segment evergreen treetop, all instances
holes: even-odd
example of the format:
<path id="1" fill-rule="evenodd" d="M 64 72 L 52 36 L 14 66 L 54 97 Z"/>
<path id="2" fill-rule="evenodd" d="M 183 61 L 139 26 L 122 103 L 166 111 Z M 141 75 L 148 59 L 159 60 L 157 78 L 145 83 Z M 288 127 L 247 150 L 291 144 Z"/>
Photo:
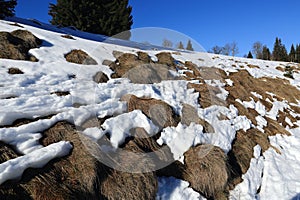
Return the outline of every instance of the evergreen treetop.
<path id="1" fill-rule="evenodd" d="M 251 52 L 250 50 L 247 56 L 247 58 L 251 58 L 252 60 L 253 56 Z"/>
<path id="2" fill-rule="evenodd" d="M 268 47 L 264 45 L 262 51 L 262 59 L 265 60 L 271 60 L 271 53 Z"/>
<path id="3" fill-rule="evenodd" d="M 288 61 L 288 56 L 287 51 L 285 47 L 281 42 L 281 38 L 280 40 L 277 36 L 276 38 L 272 54 L 273 60 L 278 61 Z"/>
<path id="4" fill-rule="evenodd" d="M 188 41 L 187 45 L 186 50 L 193 51 L 194 51 L 194 50 L 192 46 L 191 40 L 188 40 Z"/>
<path id="5" fill-rule="evenodd" d="M 14 16 L 15 9 L 14 11 L 14 9 L 17 4 L 17 0 L 0 0 L 0 19 L 4 19 L 5 17 L 9 17 Z"/>
<path id="6" fill-rule="evenodd" d="M 182 42 L 180 41 L 177 46 L 177 49 L 184 49 L 184 46 Z"/>
<path id="7" fill-rule="evenodd" d="M 92 33 L 101 34 L 111 36 L 118 34 L 124 31 L 128 31 L 127 34 L 121 36 L 124 39 L 129 39 L 130 35 L 129 31 L 133 22 L 131 13 L 132 9 L 128 4 L 128 0 L 57 0 L 57 4 L 50 4 L 49 8 L 49 15 L 53 17 L 50 22 L 54 25 L 69 26 L 73 26 L 80 30 Z"/>
<path id="8" fill-rule="evenodd" d="M 296 51 L 294 45 L 292 44 L 289 55 L 289 61 L 294 62 L 295 62 L 296 55 Z"/>
<path id="9" fill-rule="evenodd" d="M 300 63 L 300 46 L 298 43 L 296 46 L 295 58 L 295 62 Z"/>

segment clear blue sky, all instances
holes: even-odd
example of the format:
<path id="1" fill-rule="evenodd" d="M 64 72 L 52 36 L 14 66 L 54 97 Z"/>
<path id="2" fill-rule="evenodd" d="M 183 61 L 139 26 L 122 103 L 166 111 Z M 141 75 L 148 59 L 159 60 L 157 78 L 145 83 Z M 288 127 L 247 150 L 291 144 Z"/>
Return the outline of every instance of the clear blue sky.
<path id="1" fill-rule="evenodd" d="M 276 35 L 279 36 L 289 52 L 291 43 L 300 43 L 300 20 L 299 16 L 300 0 L 184 0 L 130 0 L 129 3 L 134 8 L 132 12 L 134 23 L 132 28 L 151 27 L 159 27 L 171 29 L 185 34 L 194 39 L 198 42 L 207 50 L 216 45 L 223 45 L 233 41 L 237 42 L 240 51 L 239 55 L 242 56 L 248 52 L 255 41 L 260 41 L 265 44 L 272 50 Z M 34 18 L 43 22 L 47 22 L 51 19 L 48 15 L 48 8 L 49 2 L 55 3 L 57 0 L 18 0 L 18 4 L 16 8 L 16 16 L 24 18 Z"/>

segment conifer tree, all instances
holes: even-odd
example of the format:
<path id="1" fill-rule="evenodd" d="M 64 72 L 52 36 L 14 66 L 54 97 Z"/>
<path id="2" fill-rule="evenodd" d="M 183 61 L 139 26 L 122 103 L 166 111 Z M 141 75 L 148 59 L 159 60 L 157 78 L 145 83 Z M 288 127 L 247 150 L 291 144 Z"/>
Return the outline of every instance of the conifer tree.
<path id="1" fill-rule="evenodd" d="M 252 60 L 253 56 L 251 52 L 250 50 L 247 56 L 247 58 L 251 58 Z"/>
<path id="2" fill-rule="evenodd" d="M 300 46 L 298 43 L 296 46 L 295 60 L 295 62 L 300 63 Z"/>
<path id="3" fill-rule="evenodd" d="M 5 17 L 9 17 L 14 16 L 15 9 L 14 11 L 14 9 L 17 4 L 17 0 L 0 0 L 0 19 L 4 19 Z"/>
<path id="4" fill-rule="evenodd" d="M 284 45 L 281 43 L 281 39 L 277 38 L 276 39 L 274 44 L 273 53 L 272 51 L 272 56 L 273 60 L 278 61 L 288 61 L 288 56 L 287 51 Z"/>
<path id="5" fill-rule="evenodd" d="M 188 41 L 187 45 L 186 50 L 193 51 L 194 51 L 194 50 L 192 46 L 191 40 L 188 40 Z"/>
<path id="6" fill-rule="evenodd" d="M 177 46 L 177 49 L 184 49 L 184 46 L 182 42 L 180 41 Z"/>
<path id="7" fill-rule="evenodd" d="M 295 62 L 296 52 L 294 45 L 292 44 L 289 55 L 289 61 L 291 62 Z"/>
<path id="8" fill-rule="evenodd" d="M 271 60 L 271 55 L 270 51 L 268 47 L 264 45 L 262 51 L 262 59 L 265 60 Z"/>
<path id="9" fill-rule="evenodd" d="M 111 36 L 121 33 L 121 32 L 130 30 L 131 26 L 133 23 L 131 14 L 132 8 L 128 4 L 128 0 L 57 0 L 57 4 L 50 4 L 49 8 L 49 15 L 53 17 L 50 22 L 54 25 L 69 26 L 73 26 L 80 30 L 88 32 L 106 35 Z M 121 37 L 125 39 L 129 39 L 130 35 L 130 31 L 126 35 Z"/>
<path id="10" fill-rule="evenodd" d="M 275 60 L 279 60 L 280 58 L 280 43 L 281 43 L 280 39 L 276 37 L 276 38 L 273 49 L 272 55 L 272 59 Z"/>

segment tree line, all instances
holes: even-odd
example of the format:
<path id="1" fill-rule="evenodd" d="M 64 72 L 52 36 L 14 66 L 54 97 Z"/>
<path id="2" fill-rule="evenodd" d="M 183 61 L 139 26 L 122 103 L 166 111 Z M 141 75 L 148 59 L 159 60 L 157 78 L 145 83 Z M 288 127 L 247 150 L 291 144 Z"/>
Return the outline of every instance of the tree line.
<path id="1" fill-rule="evenodd" d="M 300 44 L 295 44 L 297 45 L 292 44 L 289 53 L 288 52 L 285 46 L 282 42 L 280 38 L 276 37 L 272 52 L 270 50 L 266 45 L 264 45 L 260 42 L 255 42 L 252 47 L 252 51 L 249 51 L 247 58 L 253 58 L 255 55 L 255 58 L 259 59 L 268 60 L 280 61 L 291 62 L 295 62 L 300 63 Z"/>
<path id="2" fill-rule="evenodd" d="M 186 47 L 184 47 L 184 45 L 182 41 L 181 41 L 174 47 L 177 49 L 182 50 L 186 49 L 184 50 L 194 51 L 194 50 L 191 40 L 188 40 Z M 162 43 L 162 46 L 168 48 L 173 48 L 174 46 L 173 47 L 173 42 L 167 39 L 164 39 Z"/>

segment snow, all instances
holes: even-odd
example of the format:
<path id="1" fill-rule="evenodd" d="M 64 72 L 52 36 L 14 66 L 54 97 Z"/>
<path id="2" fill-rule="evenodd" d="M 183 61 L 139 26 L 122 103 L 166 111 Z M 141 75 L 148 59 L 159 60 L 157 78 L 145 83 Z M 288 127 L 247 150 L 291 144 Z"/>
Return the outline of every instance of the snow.
<path id="1" fill-rule="evenodd" d="M 227 84 L 227 85 L 232 86 L 234 85 L 234 82 L 230 79 L 225 79 L 225 80 Z"/>
<path id="2" fill-rule="evenodd" d="M 278 112 L 281 111 L 283 112 L 285 108 L 288 108 L 289 107 L 287 103 L 288 102 L 282 101 L 284 102 L 274 101 L 273 104 L 272 108 L 267 114 L 267 116 L 274 120 L 276 120 L 278 116 Z"/>
<path id="3" fill-rule="evenodd" d="M 103 135 L 104 137 L 104 133 L 105 134 L 103 130 L 96 127 L 92 127 L 94 128 L 86 128 L 82 133 L 86 136 L 87 136 L 94 141 L 96 141 L 102 138 Z"/>
<path id="4" fill-rule="evenodd" d="M 265 116 L 266 114 L 266 109 L 264 105 L 259 101 L 255 102 L 252 97 L 251 100 L 252 101 L 246 102 L 248 101 L 243 101 L 243 103 L 240 99 L 236 99 L 236 101 L 240 103 L 246 108 L 250 108 L 256 110 L 261 116 Z M 270 115 L 272 115 L 271 113 Z"/>
<path id="5" fill-rule="evenodd" d="M 300 161 L 299 157 L 300 145 L 300 128 L 295 129 L 289 131 L 294 135 L 288 136 L 277 135 L 269 138 L 272 145 L 276 147 L 282 154 L 277 153 L 274 149 L 270 149 L 263 154 L 265 158 L 264 165 L 264 175 L 262 179 L 260 198 L 263 199 L 291 199 L 294 197 L 299 196 L 300 188 Z"/>
<path id="6" fill-rule="evenodd" d="M 158 144 L 162 145 L 163 144 L 167 144 L 170 148 L 172 153 L 175 160 L 179 160 L 188 149 L 192 146 L 194 146 L 201 142 L 205 142 L 206 137 L 203 133 L 203 128 L 201 125 L 197 125 L 193 123 L 189 126 L 183 125 L 180 122 L 177 127 L 168 127 L 163 130 L 161 134 L 161 137 L 157 140 Z"/>
<path id="7" fill-rule="evenodd" d="M 91 79 L 97 72 L 101 71 L 109 77 L 113 72 L 109 67 L 101 64 L 104 60 L 114 60 L 112 52 L 115 50 L 124 52 L 135 53 L 141 49 L 145 50 L 150 56 L 153 61 L 157 60 L 155 54 L 161 52 L 161 48 L 151 46 L 113 39 L 109 39 L 104 36 L 85 33 L 67 28 L 62 29 L 44 24 L 38 25 L 31 20 L 27 20 L 11 17 L 11 21 L 19 22 L 24 28 L 43 40 L 43 46 L 29 51 L 38 58 L 38 62 L 19 61 L 6 59 L 0 59 L 0 126 L 11 125 L 16 119 L 27 118 L 36 121 L 17 127 L 6 127 L 0 128 L 0 141 L 12 146 L 14 150 L 19 153 L 19 157 L 0 164 L 0 185 L 8 180 L 19 179 L 26 168 L 40 168 L 46 165 L 50 160 L 68 155 L 73 146 L 67 141 L 63 141 L 44 147 L 39 142 L 44 131 L 60 121 L 67 121 L 81 127 L 89 118 L 100 118 L 111 117 L 104 122 L 101 127 L 88 127 L 81 132 L 96 142 L 105 134 L 109 134 L 112 146 L 116 148 L 130 135 L 130 129 L 137 127 L 144 128 L 150 136 L 158 133 L 159 129 L 141 111 L 137 110 L 127 113 L 127 104 L 119 100 L 125 95 L 129 94 L 161 100 L 169 104 L 177 114 L 181 114 L 183 104 L 188 104 L 196 108 L 199 117 L 211 124 L 214 129 L 214 133 L 203 133 L 203 126 L 193 123 L 187 126 L 180 123 L 175 127 L 168 127 L 163 129 L 160 137 L 157 141 L 159 145 L 168 144 L 175 159 L 183 162 L 184 154 L 189 148 L 198 144 L 212 144 L 221 148 L 225 153 L 229 152 L 238 130 L 246 131 L 253 127 L 262 131 L 267 125 L 266 117 L 276 120 L 279 112 L 285 109 L 291 110 L 288 101 L 282 101 L 265 99 L 273 104 L 271 111 L 267 112 L 265 106 L 261 102 L 236 100 L 247 108 L 255 109 L 259 115 L 255 117 L 257 123 L 255 127 L 247 117 L 239 115 L 238 109 L 231 104 L 227 107 L 214 105 L 204 109 L 200 107 L 198 100 L 199 94 L 187 87 L 189 81 L 182 80 L 170 81 L 164 81 L 154 84 L 133 84 L 127 79 L 111 79 L 106 83 L 97 84 Z M 280 154 L 272 148 L 262 154 L 259 145 L 254 148 L 250 166 L 246 174 L 242 176 L 243 182 L 237 185 L 234 190 L 230 191 L 230 199 L 291 199 L 300 195 L 300 159 L 298 155 L 300 150 L 300 128 L 291 129 L 284 127 L 293 134 L 289 136 L 276 135 L 269 138 L 272 146 L 279 150 Z M 295 88 L 300 88 L 300 73 L 294 73 L 294 80 L 284 77 L 284 72 L 275 69 L 280 65 L 284 66 L 288 63 L 239 58 L 210 54 L 203 52 L 182 52 L 171 55 L 179 62 L 191 61 L 199 66 L 216 67 L 224 70 L 227 74 L 242 69 L 246 70 L 255 78 L 267 77 L 287 79 Z M 156 199 L 205 199 L 189 187 L 189 183 L 179 179 L 162 177 L 159 181 L 159 188 Z M 85 66 L 66 62 L 64 55 L 73 49 L 82 49 L 97 61 L 98 65 Z M 206 84 L 216 87 L 222 92 L 216 95 L 225 102 L 228 94 L 224 86 L 233 86 L 233 81 L 227 78 L 223 81 L 220 76 L 220 80 L 205 80 Z M 0 20 L 0 31 L 12 31 L 21 28 L 9 25 L 7 21 Z M 11 75 L 7 73 L 9 67 L 19 67 L 25 74 Z M 50 93 L 67 90 L 70 94 L 65 96 L 59 96 Z M 71 40 L 61 37 L 62 34 L 70 34 L 77 40 Z M 262 99 L 262 95 L 251 91 L 252 96 Z M 180 70 L 173 76 L 180 76 L 186 70 Z M 292 127 L 293 122 L 287 117 L 285 121 Z M 248 64 L 260 66 L 258 68 L 250 68 Z M 49 119 L 37 119 L 51 115 Z M 226 119 L 219 119 L 220 115 L 224 115 Z M 291 112 L 292 117 L 300 116 Z M 299 102 L 293 106 L 300 106 Z M 268 92 L 272 97 L 276 96 Z M 296 124 L 300 125 L 299 119 Z M 71 77 L 76 74 L 76 78 Z M 136 49 L 131 47 L 140 47 Z"/>
<path id="8" fill-rule="evenodd" d="M 221 92 L 222 93 L 218 93 L 216 96 L 221 99 L 225 101 L 226 101 L 227 97 L 229 93 L 229 92 L 224 89 L 225 83 L 223 83 L 219 80 L 205 80 L 205 83 L 214 87 L 218 88 Z M 228 79 L 227 80 L 228 82 Z"/>
<path id="9" fill-rule="evenodd" d="M 259 188 L 261 185 L 264 166 L 264 160 L 262 156 L 260 156 L 261 152 L 261 147 L 258 145 L 254 147 L 254 158 L 251 159 L 250 166 L 247 172 L 242 176 L 243 182 L 237 185 L 234 190 L 230 192 L 230 199 L 233 200 L 241 200 L 239 199 L 247 200 L 258 199 L 258 195 L 257 192 Z"/>
<path id="10" fill-rule="evenodd" d="M 13 159 L 10 160 L 1 164 L 0 165 L 0 184 L 1 184 L 8 180 L 17 179 L 21 177 L 25 169 L 30 168 L 40 168 L 44 166 L 51 160 L 55 158 L 62 157 L 68 155 L 71 149 L 72 149 L 72 145 L 68 142 L 62 141 L 61 142 L 55 143 L 43 148 L 39 149 L 28 154 L 24 156 Z"/>
<path id="11" fill-rule="evenodd" d="M 110 134 L 110 139 L 111 143 L 114 148 L 118 148 L 118 146 L 124 142 L 127 136 L 130 136 L 130 130 L 137 127 L 144 128 L 147 133 L 151 136 L 158 132 L 159 128 L 153 124 L 151 120 L 150 120 L 139 110 L 135 110 L 135 111 L 128 113 L 122 114 L 114 118 L 113 118 L 106 120 L 102 126 L 105 130 L 103 134 L 108 133 Z"/>
<path id="12" fill-rule="evenodd" d="M 257 127 L 260 131 L 264 132 L 263 128 L 267 126 L 267 121 L 264 117 L 260 116 L 256 116 L 255 118 L 257 122 Z"/>
<path id="13" fill-rule="evenodd" d="M 192 188 L 189 188 L 189 183 L 172 177 L 169 178 L 163 177 L 159 178 L 158 179 L 158 192 L 156 198 L 156 200 L 206 200 L 206 198 L 202 197 L 199 193 L 195 192 Z"/>

